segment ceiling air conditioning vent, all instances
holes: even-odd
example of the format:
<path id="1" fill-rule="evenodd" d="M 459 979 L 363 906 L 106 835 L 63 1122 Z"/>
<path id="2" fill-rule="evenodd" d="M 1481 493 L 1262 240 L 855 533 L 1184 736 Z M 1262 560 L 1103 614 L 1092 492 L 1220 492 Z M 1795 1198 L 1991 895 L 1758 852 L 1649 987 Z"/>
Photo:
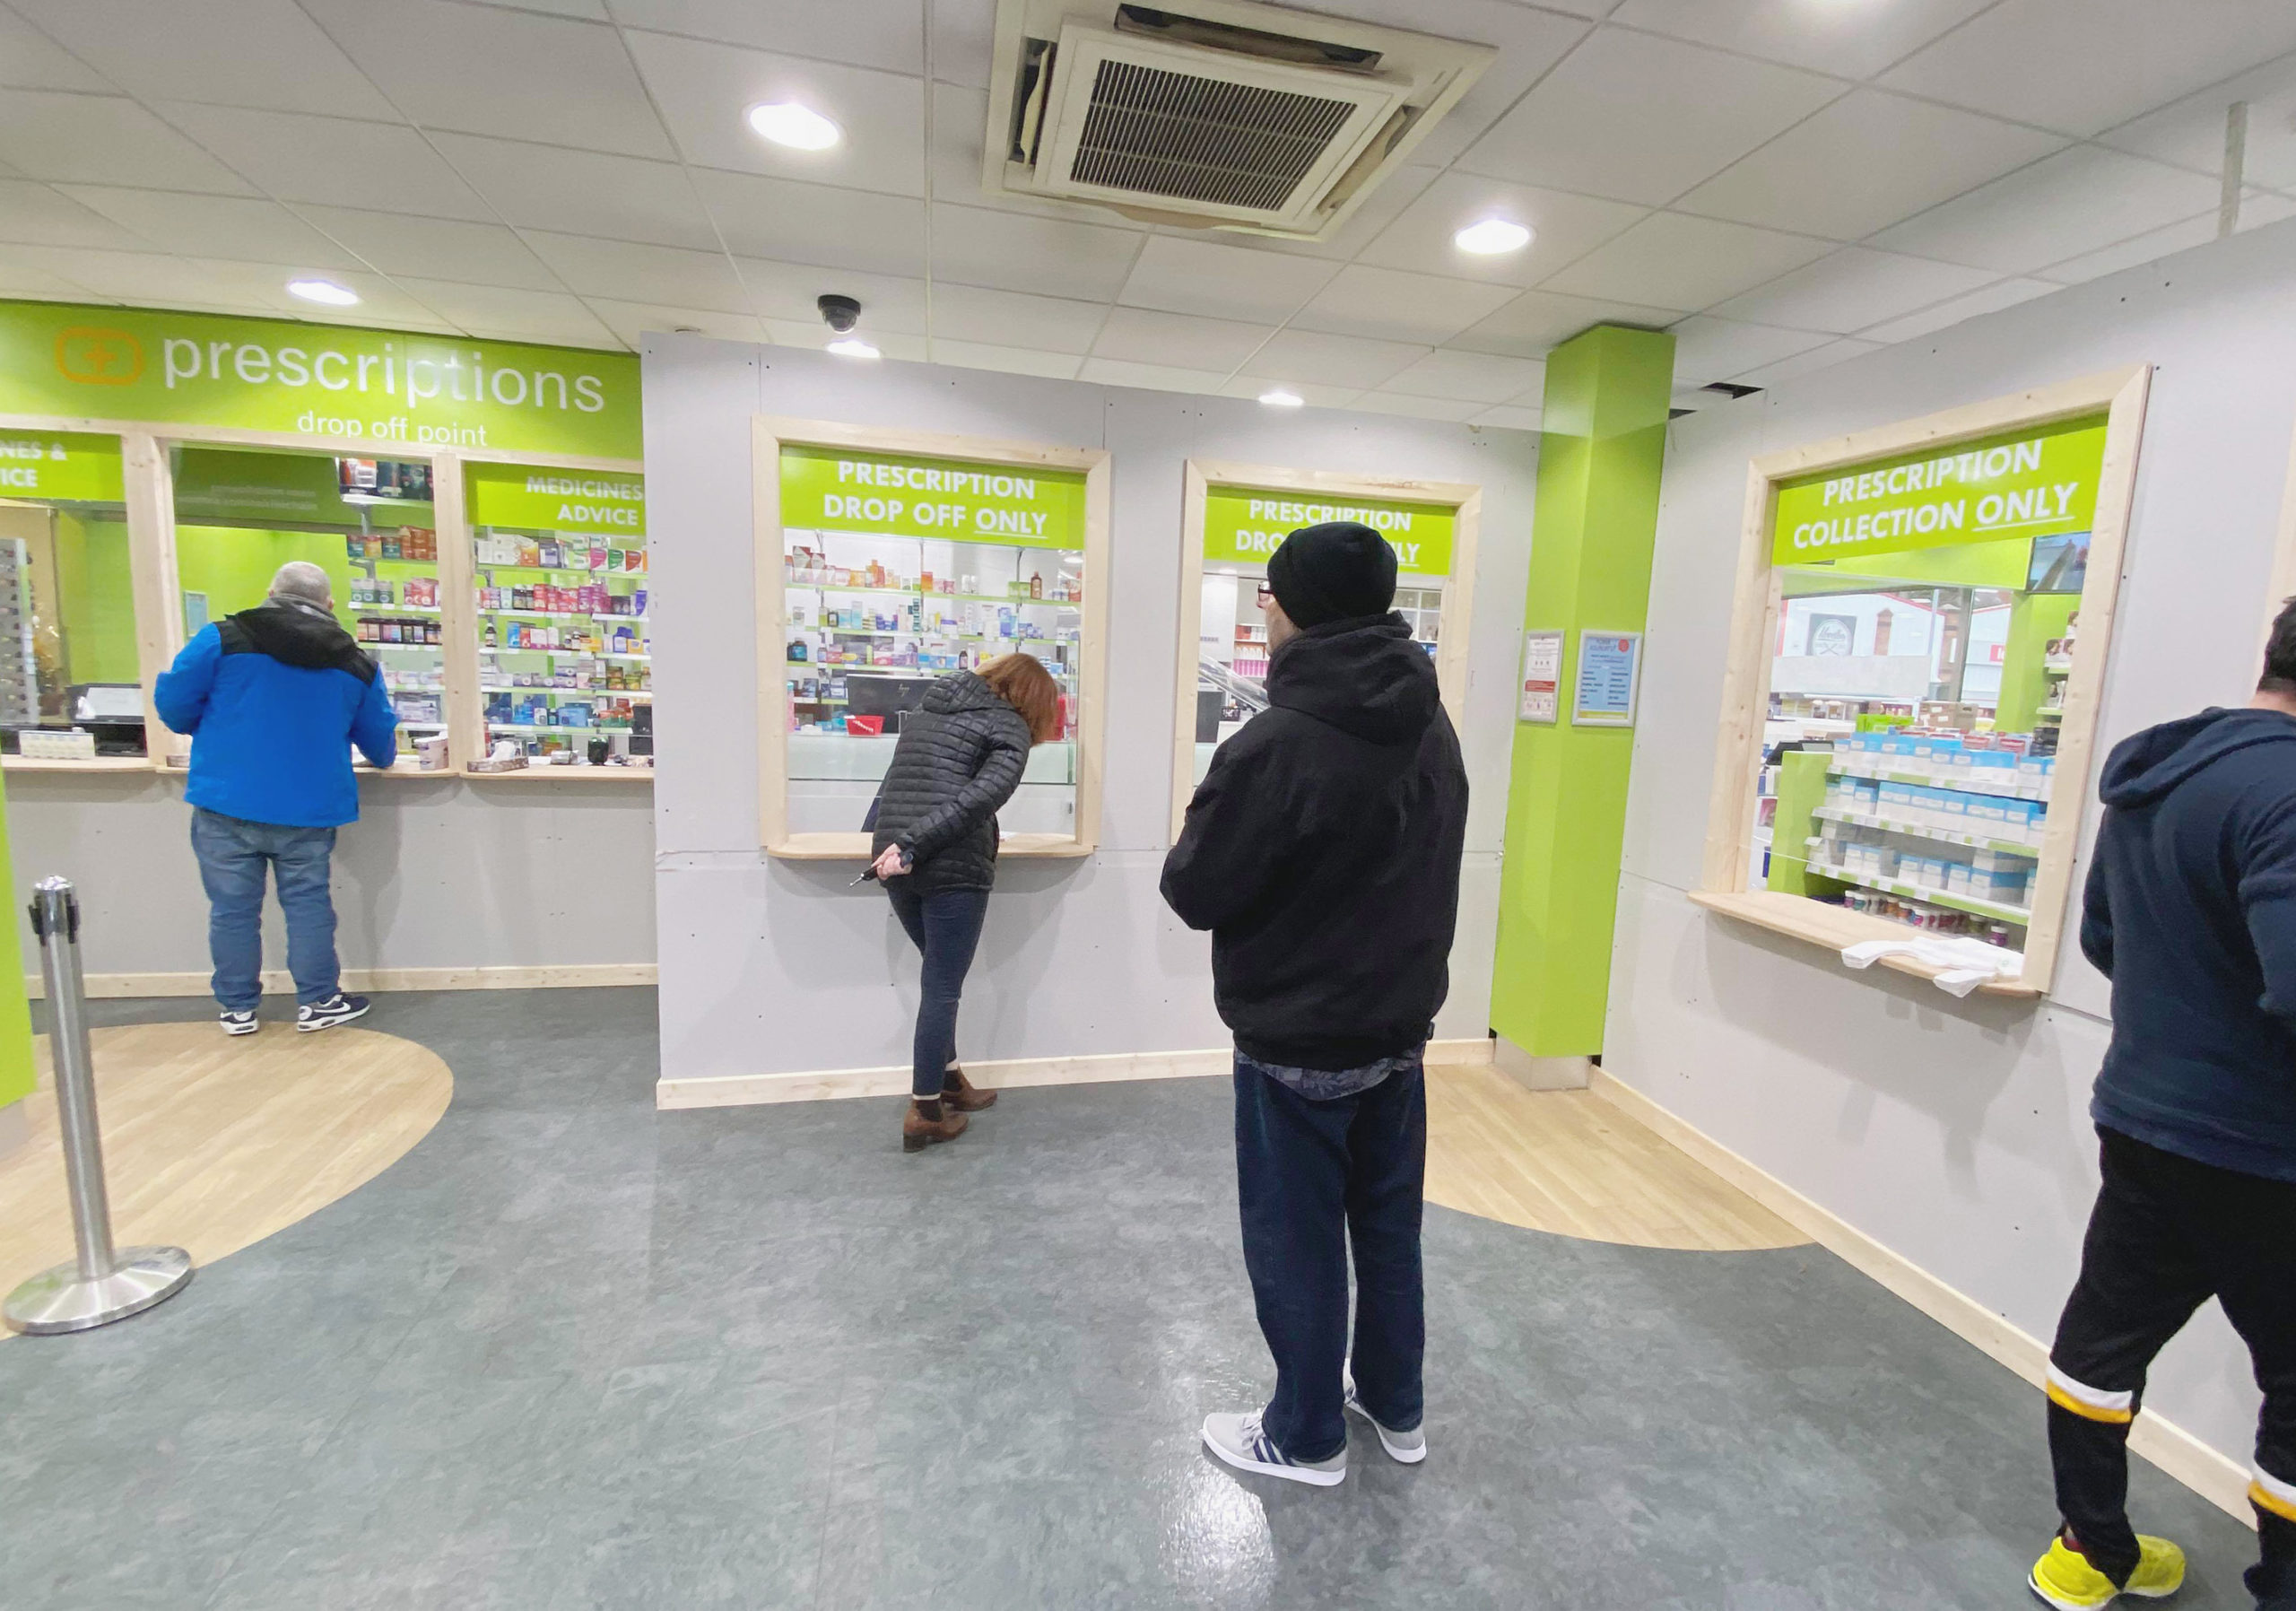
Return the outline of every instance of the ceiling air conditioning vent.
<path id="1" fill-rule="evenodd" d="M 1479 76 L 1493 53 L 1487 48 L 1233 0 L 1197 0 L 1188 13 L 1079 0 L 1002 0 L 983 179 L 988 191 L 1097 203 L 1148 222 L 1319 239 L 1338 225 Z"/>

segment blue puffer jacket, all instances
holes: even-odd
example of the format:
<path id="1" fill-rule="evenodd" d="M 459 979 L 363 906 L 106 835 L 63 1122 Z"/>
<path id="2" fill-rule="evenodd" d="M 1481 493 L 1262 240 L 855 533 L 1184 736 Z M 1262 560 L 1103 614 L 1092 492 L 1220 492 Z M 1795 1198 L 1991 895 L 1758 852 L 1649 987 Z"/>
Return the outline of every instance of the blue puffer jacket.
<path id="1" fill-rule="evenodd" d="M 349 749 L 353 743 L 373 766 L 387 768 L 395 760 L 396 720 L 377 666 L 329 613 L 315 606 L 275 599 L 201 629 L 157 682 L 153 698 L 160 717 L 172 731 L 194 736 L 187 798 L 192 805 L 243 820 L 283 826 L 332 827 L 358 819 L 358 797 Z"/>

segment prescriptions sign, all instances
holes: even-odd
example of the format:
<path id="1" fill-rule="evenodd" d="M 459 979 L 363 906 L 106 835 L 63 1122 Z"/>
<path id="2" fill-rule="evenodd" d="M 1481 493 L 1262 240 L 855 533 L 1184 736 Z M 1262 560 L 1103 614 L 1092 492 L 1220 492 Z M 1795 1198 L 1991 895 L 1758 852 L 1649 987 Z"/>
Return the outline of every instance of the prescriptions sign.
<path id="1" fill-rule="evenodd" d="M 1084 547 L 1085 477 L 1083 473 L 793 444 L 783 447 L 780 466 L 781 518 L 785 527 L 806 530 L 832 530 L 1077 551 Z"/>
<path id="2" fill-rule="evenodd" d="M 1449 573 L 1457 510 L 1448 505 L 1352 499 L 1318 500 L 1293 493 L 1214 484 L 1206 490 L 1203 557 L 1208 562 L 1248 564 L 1262 568 L 1292 530 L 1318 524 L 1352 520 L 1377 529 L 1396 552 L 1399 572 L 1410 576 L 1443 578 Z"/>
<path id="3" fill-rule="evenodd" d="M 2066 422 L 1840 468 L 1778 487 L 1772 562 L 1782 564 L 2087 531 L 2092 527 L 2107 426 L 2102 417 Z"/>
<path id="4" fill-rule="evenodd" d="M 0 413 L 243 428 L 352 439 L 387 457 L 390 448 L 465 447 L 635 459 L 642 457 L 639 361 L 633 354 L 481 341 L 294 321 L 39 302 L 0 301 Z"/>

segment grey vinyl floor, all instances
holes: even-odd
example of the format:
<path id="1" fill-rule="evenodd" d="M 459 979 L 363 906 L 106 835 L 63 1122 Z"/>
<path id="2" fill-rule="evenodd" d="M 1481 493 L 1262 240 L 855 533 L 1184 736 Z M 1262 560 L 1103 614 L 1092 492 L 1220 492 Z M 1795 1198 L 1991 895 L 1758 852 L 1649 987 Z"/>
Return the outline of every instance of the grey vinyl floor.
<path id="1" fill-rule="evenodd" d="M 1882 1611 L 2028 1605 L 2022 1573 L 2052 1525 L 2037 1394 L 1822 1250 L 1692 1255 L 1577 1242 L 1430 1208 L 1429 1461 L 1405 1469 L 1357 1435 L 1345 1485 L 1322 1491 L 1236 1476 L 1203 1455 L 1195 1431 L 1206 1411 L 1254 1406 L 1271 1385 L 1238 1254 L 1226 1084 L 1206 1079 L 1082 1087 L 1012 1095 L 959 1145 L 904 1157 L 891 1100 L 657 1114 L 652 993 L 607 990 L 388 996 L 369 1022 L 435 1048 L 456 1070 L 456 1099 L 435 1132 L 377 1180 L 301 1223 L 200 1272 L 183 1296 L 141 1318 L 81 1337 L 0 1342 L 0 1602 L 28 1607 L 1527 1607 Z M 2250 1536 L 2141 1462 L 2133 1485 L 2139 1524 L 2181 1537 L 2195 1558 L 2187 1607 L 2237 1607 Z M 99 1022 L 204 1015 L 200 1003 L 97 1003 Z"/>

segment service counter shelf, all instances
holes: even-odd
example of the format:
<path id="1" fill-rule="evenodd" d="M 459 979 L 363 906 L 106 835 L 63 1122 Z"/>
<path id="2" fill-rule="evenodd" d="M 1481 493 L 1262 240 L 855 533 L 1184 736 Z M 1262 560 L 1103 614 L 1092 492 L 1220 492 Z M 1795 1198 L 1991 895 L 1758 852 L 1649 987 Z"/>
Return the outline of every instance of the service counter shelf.
<path id="1" fill-rule="evenodd" d="M 1837 954 L 1849 946 L 1871 941 L 1901 941 L 1920 933 L 1901 923 L 1811 900 L 1805 896 L 1770 891 L 1727 893 L 1692 891 L 1687 896 L 1692 903 L 1738 921 L 1818 945 Z M 2037 1000 L 2044 992 L 2021 980 L 1995 980 L 1977 986 L 1979 995 Z M 1944 971 L 1906 955 L 1882 956 L 1877 965 L 1923 980 L 1934 980 Z"/>

